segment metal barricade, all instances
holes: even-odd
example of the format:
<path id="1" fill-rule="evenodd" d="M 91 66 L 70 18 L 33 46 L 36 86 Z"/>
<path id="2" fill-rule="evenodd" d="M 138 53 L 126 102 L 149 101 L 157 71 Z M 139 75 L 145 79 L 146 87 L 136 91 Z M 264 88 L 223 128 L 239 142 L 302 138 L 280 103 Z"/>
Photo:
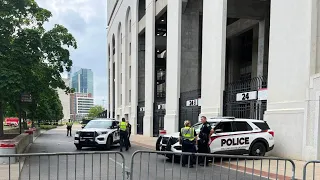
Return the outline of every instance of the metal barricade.
<path id="1" fill-rule="evenodd" d="M 40 153 L 22 154 L 4 155 L 0 155 L 0 159 L 4 160 L 6 159 L 7 164 L 0 164 L 0 180 L 66 180 L 124 180 L 129 175 L 129 171 L 125 169 L 125 160 L 123 154 L 116 152 L 73 152 L 71 153 Z"/>
<path id="2" fill-rule="evenodd" d="M 318 160 L 319 161 L 314 160 L 316 161 L 309 161 L 304 165 L 303 170 L 303 180 L 316 180 L 320 179 L 320 161 Z M 312 165 L 312 169 L 308 169 L 308 167 L 311 163 Z M 311 177 L 309 174 L 309 173 L 312 173 Z M 309 170 L 309 172 L 307 171 Z M 319 171 L 317 171 L 318 169 Z"/>
<path id="3" fill-rule="evenodd" d="M 276 158 L 270 157 L 237 156 L 231 155 L 200 154 L 164 152 L 155 151 L 137 151 L 132 155 L 131 162 L 131 173 L 130 180 L 157 179 L 182 180 L 197 179 L 211 180 L 224 179 L 242 180 L 269 179 L 295 179 L 295 165 L 293 161 L 289 159 Z M 207 161 L 210 163 L 206 163 L 202 166 L 199 165 L 200 160 Z M 184 157 L 185 166 L 183 166 L 183 159 Z M 193 163 L 193 167 L 189 166 Z"/>

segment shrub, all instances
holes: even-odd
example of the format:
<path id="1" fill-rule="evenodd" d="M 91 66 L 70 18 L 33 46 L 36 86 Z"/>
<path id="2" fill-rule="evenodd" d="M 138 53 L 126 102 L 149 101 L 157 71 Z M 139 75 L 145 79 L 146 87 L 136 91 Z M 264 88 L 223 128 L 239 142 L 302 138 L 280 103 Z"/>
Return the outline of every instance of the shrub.
<path id="1" fill-rule="evenodd" d="M 58 126 L 52 125 L 40 125 L 40 129 L 47 130 L 53 129 L 57 127 Z"/>

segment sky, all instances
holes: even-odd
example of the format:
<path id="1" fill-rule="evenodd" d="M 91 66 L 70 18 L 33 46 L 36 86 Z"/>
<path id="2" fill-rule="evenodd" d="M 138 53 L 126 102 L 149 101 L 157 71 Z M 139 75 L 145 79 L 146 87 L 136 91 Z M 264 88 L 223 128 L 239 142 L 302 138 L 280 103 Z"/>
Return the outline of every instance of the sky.
<path id="1" fill-rule="evenodd" d="M 47 28 L 52 28 L 54 24 L 60 24 L 66 27 L 73 35 L 77 41 L 78 49 L 70 51 L 73 62 L 73 67 L 77 68 L 87 68 L 92 70 L 94 74 L 94 90 L 95 104 L 107 106 L 108 99 L 107 68 L 107 11 L 106 4 L 107 0 L 36 0 L 39 6 L 48 10 L 52 13 L 53 16 L 45 26 Z M 62 76 L 66 77 L 66 73 Z"/>

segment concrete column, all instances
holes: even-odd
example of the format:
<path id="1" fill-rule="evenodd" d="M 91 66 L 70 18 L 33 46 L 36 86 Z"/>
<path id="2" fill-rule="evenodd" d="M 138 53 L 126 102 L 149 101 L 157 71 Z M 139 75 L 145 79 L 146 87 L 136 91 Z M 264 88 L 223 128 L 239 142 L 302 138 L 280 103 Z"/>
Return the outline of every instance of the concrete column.
<path id="1" fill-rule="evenodd" d="M 146 31 L 145 29 L 146 34 L 145 59 L 146 59 L 145 64 L 145 114 L 143 122 L 143 129 L 144 135 L 149 136 L 153 136 L 153 114 L 154 92 L 154 81 L 155 73 L 155 0 L 146 0 Z"/>
<path id="2" fill-rule="evenodd" d="M 229 52 L 230 50 L 228 62 L 228 67 L 225 68 L 228 68 L 228 77 L 227 82 L 230 83 L 231 83 L 238 80 L 240 75 L 240 70 L 239 66 L 240 62 L 239 56 L 240 57 L 241 46 L 241 42 L 239 38 L 240 37 L 233 37 L 230 41 Z"/>
<path id="3" fill-rule="evenodd" d="M 201 106 L 201 115 L 204 115 L 208 117 L 212 117 L 222 115 L 223 109 L 223 93 L 225 81 L 225 57 L 226 35 L 227 2 L 227 0 L 218 0 L 220 1 L 212 0 L 203 0 L 203 36 L 202 71 Z"/>
<path id="4" fill-rule="evenodd" d="M 308 88 L 310 84 L 311 66 L 315 54 L 313 41 L 316 39 L 315 30 L 316 20 L 313 16 L 315 6 L 315 0 L 284 0 L 280 1 L 272 1 L 271 5 L 269 57 L 268 80 L 268 99 L 267 110 L 265 113 L 265 119 L 276 133 L 275 138 L 277 144 L 272 152 L 272 155 L 294 159 L 309 159 L 316 154 L 312 146 L 314 142 L 307 139 L 308 136 L 312 138 L 314 130 L 309 125 L 311 119 L 304 115 L 308 112 L 306 100 L 308 92 Z M 289 4 L 294 6 L 291 8 L 286 8 Z M 283 14 L 283 9 L 287 10 Z"/>
<path id="5" fill-rule="evenodd" d="M 258 75 L 258 60 L 259 62 L 258 57 L 258 49 L 259 37 L 258 39 L 259 33 L 259 27 L 258 25 L 253 28 L 253 34 L 252 39 L 253 37 L 252 48 L 252 62 L 251 69 L 252 73 L 251 74 L 251 78 L 257 77 Z"/>
<path id="6" fill-rule="evenodd" d="M 112 117 L 113 113 L 114 106 L 113 101 L 113 99 L 115 95 L 113 93 L 113 87 L 114 89 L 113 84 L 114 80 L 113 73 L 114 72 L 113 65 L 114 60 L 113 51 L 113 47 L 111 42 L 110 45 L 110 58 L 109 67 L 110 71 L 109 84 L 110 82 L 109 87 L 110 87 L 109 89 L 110 99 L 109 97 L 109 102 L 110 108 L 109 106 L 110 117 Z M 112 43 L 112 40 L 111 41 Z"/>
<path id="7" fill-rule="evenodd" d="M 258 39 L 258 49 L 257 66 L 257 77 L 262 77 L 264 74 L 264 68 L 265 50 L 265 46 L 267 46 L 269 45 L 265 43 L 265 29 L 266 31 L 265 24 L 265 20 L 263 20 L 259 22 Z"/>
<path id="8" fill-rule="evenodd" d="M 264 47 L 269 45 L 265 43 L 265 31 L 265 20 L 261 20 L 263 21 L 260 21 L 258 26 L 256 26 L 253 30 L 253 41 L 252 68 L 252 77 L 262 77 L 264 74 L 264 68 L 265 50 L 266 48 Z"/>
<path id="9" fill-rule="evenodd" d="M 114 59 L 115 65 L 114 69 L 115 73 L 115 95 L 114 93 L 115 101 L 115 105 L 114 103 L 115 109 L 115 118 L 117 118 L 117 116 L 119 113 L 119 101 L 120 95 L 121 93 L 119 88 L 120 78 L 119 68 L 120 64 L 119 51 L 119 47 L 120 39 L 118 37 L 118 32 L 115 38 L 115 52 Z"/>
<path id="10" fill-rule="evenodd" d="M 127 30 L 127 25 L 125 22 L 123 25 L 123 29 L 122 46 L 121 44 L 122 52 L 122 63 L 120 69 L 121 67 L 122 77 L 121 91 L 122 93 L 122 107 L 121 105 L 122 113 L 122 117 L 126 117 L 125 116 L 126 110 L 125 112 L 127 101 L 127 88 L 128 88 L 126 79 L 127 75 L 127 71 L 128 59 L 128 47 L 127 49 L 128 40 L 127 33 L 126 28 Z"/>
<path id="11" fill-rule="evenodd" d="M 132 130 L 133 134 L 137 134 L 137 116 L 138 96 L 138 10 L 138 6 L 135 7 L 137 8 L 133 8 L 132 24 L 131 31 L 132 40 L 131 51 L 131 100 L 131 115 L 130 122 L 132 126 Z"/>
<path id="12" fill-rule="evenodd" d="M 167 29 L 167 38 L 171 41 L 167 41 L 167 65 L 166 70 L 167 74 L 166 83 L 166 113 L 164 121 L 164 128 L 168 133 L 172 133 L 177 131 L 179 124 L 179 108 L 180 86 L 180 77 L 181 55 L 181 32 L 182 0 L 176 0 L 174 1 L 168 1 L 168 7 L 167 5 L 168 12 L 168 16 Z"/>

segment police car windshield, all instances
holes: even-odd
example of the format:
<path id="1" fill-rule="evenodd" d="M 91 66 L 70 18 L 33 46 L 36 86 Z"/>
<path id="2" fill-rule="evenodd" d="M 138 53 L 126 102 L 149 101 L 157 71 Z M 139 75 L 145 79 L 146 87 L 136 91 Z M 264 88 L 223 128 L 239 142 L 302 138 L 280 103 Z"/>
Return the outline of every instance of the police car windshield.
<path id="1" fill-rule="evenodd" d="M 93 128 L 102 128 L 106 129 L 111 128 L 112 124 L 112 121 L 100 120 L 93 120 L 91 121 L 86 125 L 84 129 Z"/>
<path id="2" fill-rule="evenodd" d="M 199 132 L 202 126 L 202 123 L 198 123 L 193 126 L 194 127 L 196 132 Z M 208 122 L 211 126 L 213 129 L 214 127 L 215 126 L 217 122 Z"/>

